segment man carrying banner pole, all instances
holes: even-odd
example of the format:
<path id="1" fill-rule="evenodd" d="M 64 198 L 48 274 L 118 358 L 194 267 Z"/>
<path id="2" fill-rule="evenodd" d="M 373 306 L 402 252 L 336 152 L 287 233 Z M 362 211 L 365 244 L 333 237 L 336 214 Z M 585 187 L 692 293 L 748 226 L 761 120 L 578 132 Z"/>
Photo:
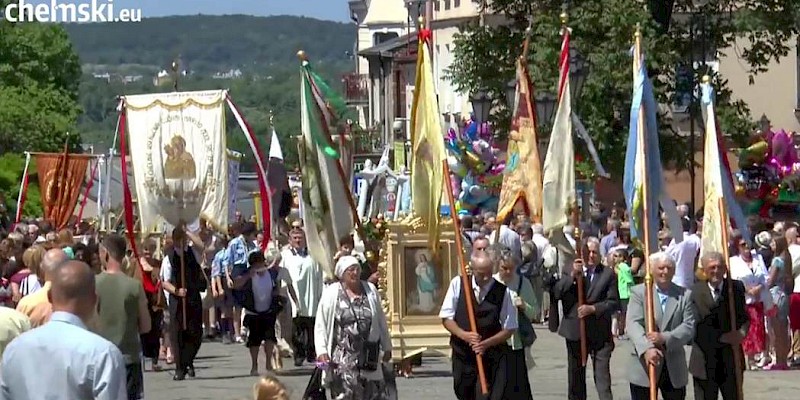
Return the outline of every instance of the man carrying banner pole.
<path id="1" fill-rule="evenodd" d="M 659 389 L 665 400 L 684 400 L 688 378 L 684 346 L 690 342 L 694 331 L 695 313 L 685 289 L 673 284 L 672 279 L 675 269 L 675 261 L 666 253 L 658 252 L 659 204 L 670 217 L 672 232 L 684 232 L 677 225 L 677 211 L 673 202 L 664 196 L 656 118 L 656 104 L 641 48 L 641 31 L 637 25 L 633 55 L 633 93 L 630 128 L 626 157 L 625 194 L 631 217 L 631 234 L 644 246 L 646 275 L 644 286 L 638 285 L 631 290 L 631 301 L 626 318 L 626 326 L 633 345 L 633 352 L 629 367 L 628 377 L 632 400 L 657 400 Z M 682 239 L 679 233 L 675 239 L 679 243 Z"/>
<path id="2" fill-rule="evenodd" d="M 697 330 L 690 357 L 689 370 L 693 377 L 695 400 L 717 399 L 721 391 L 724 400 L 743 400 L 742 382 L 744 365 L 741 342 L 748 333 L 751 322 L 745 308 L 745 288 L 741 281 L 731 279 L 728 266 L 729 254 L 728 230 L 732 221 L 746 239 L 749 235 L 742 211 L 734 200 L 732 179 L 726 155 L 720 142 L 722 137 L 717 124 L 714 106 L 714 91 L 706 75 L 701 86 L 706 126 L 704 157 L 704 215 L 701 254 L 702 276 L 692 288 L 692 296 L 698 312 Z"/>

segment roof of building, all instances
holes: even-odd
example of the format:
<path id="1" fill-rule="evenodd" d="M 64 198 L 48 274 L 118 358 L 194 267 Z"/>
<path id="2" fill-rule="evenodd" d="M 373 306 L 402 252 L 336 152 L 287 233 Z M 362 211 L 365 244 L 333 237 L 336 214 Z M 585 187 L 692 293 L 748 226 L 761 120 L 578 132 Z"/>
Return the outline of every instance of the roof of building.
<path id="1" fill-rule="evenodd" d="M 417 40 L 417 35 L 416 31 L 411 33 L 395 38 L 366 49 L 359 51 L 358 55 L 367 57 L 370 56 L 378 56 L 388 58 L 392 58 L 394 55 L 394 51 L 406 47 L 410 43 Z"/>

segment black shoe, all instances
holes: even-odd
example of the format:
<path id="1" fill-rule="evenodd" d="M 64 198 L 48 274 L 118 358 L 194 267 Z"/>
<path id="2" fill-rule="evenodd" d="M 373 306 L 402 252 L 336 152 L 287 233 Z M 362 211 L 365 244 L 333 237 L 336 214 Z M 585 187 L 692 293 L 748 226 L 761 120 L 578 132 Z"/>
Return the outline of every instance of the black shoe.
<path id="1" fill-rule="evenodd" d="M 185 380 L 185 374 L 182 372 L 178 373 L 177 373 L 173 376 L 173 380 L 176 381 L 181 381 Z"/>
<path id="2" fill-rule="evenodd" d="M 305 361 L 301 358 L 296 358 L 294 361 L 295 368 L 296 367 L 301 367 L 303 365 L 303 361 Z"/>
<path id="3" fill-rule="evenodd" d="M 194 378 L 196 375 L 193 365 L 191 365 L 186 368 L 186 373 L 189 377 Z"/>

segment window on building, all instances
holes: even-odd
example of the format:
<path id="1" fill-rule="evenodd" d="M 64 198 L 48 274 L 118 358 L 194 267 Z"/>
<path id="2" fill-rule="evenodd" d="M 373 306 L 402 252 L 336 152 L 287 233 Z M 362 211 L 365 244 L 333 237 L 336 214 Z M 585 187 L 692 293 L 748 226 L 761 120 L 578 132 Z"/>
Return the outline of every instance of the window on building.
<path id="1" fill-rule="evenodd" d="M 444 8 L 445 10 L 449 10 L 451 7 L 451 0 L 444 0 Z"/>
<path id="2" fill-rule="evenodd" d="M 436 0 L 438 1 L 433 1 L 434 6 L 434 10 L 436 11 L 440 11 L 440 1 Z"/>
<path id="3" fill-rule="evenodd" d="M 395 32 L 378 32 L 373 35 L 373 46 L 383 43 L 396 38 L 399 37 L 399 34 Z"/>
<path id="4" fill-rule="evenodd" d="M 461 4 L 461 0 L 453 0 L 453 7 L 455 8 L 459 8 Z"/>

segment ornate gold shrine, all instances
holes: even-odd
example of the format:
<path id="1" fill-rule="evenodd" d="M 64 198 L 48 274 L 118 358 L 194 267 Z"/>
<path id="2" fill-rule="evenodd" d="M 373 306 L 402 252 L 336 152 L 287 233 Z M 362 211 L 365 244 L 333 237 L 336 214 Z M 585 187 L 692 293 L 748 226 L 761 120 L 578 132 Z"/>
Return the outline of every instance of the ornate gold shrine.
<path id="1" fill-rule="evenodd" d="M 398 223 L 390 223 L 380 253 L 379 271 L 380 279 L 379 285 L 384 309 L 388 321 L 393 347 L 393 358 L 397 361 L 418 355 L 425 351 L 437 352 L 446 356 L 450 356 L 449 334 L 444 328 L 438 315 L 446 292 L 453 277 L 459 276 L 455 238 L 452 221 L 442 221 L 438 260 L 433 260 L 431 251 L 428 246 L 428 235 L 426 226 L 405 221 Z"/>

